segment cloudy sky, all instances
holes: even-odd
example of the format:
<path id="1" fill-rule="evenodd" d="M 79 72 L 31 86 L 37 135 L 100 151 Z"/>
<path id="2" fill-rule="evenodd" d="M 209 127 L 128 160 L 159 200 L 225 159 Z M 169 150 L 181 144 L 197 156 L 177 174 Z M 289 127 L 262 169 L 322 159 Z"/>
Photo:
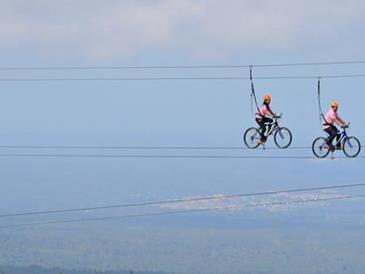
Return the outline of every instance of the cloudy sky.
<path id="1" fill-rule="evenodd" d="M 35 55 L 45 62 L 52 60 L 56 62 L 75 60 L 86 63 L 141 60 L 140 55 L 151 55 L 166 52 L 176 55 L 175 59 L 180 62 L 186 58 L 190 61 L 230 61 L 241 56 L 255 61 L 251 54 L 266 53 L 298 56 L 297 51 L 312 55 L 311 59 L 320 58 L 324 59 L 338 57 L 344 58 L 357 57 L 364 45 L 364 40 L 361 34 L 364 28 L 363 19 L 365 4 L 360 0 L 340 1 L 323 0 L 319 1 L 291 1 L 287 0 L 269 1 L 260 1 L 231 0 L 223 2 L 218 0 L 165 0 L 143 1 L 87 0 L 73 1 L 69 0 L 53 1 L 40 0 L 26 1 L 17 0 L 11 1 L 2 0 L 0 15 L 0 46 L 3 51 L 9 51 L 15 56 Z"/>
<path id="2" fill-rule="evenodd" d="M 56 1 L 40 0 L 0 0 L 0 67 L 24 66 L 141 65 L 179 65 L 280 63 L 364 60 L 363 50 L 365 43 L 363 36 L 365 4 L 361 1 L 309 1 L 180 0 L 131 1 L 63 0 Z M 249 82 L 239 81 L 71 82 L 0 82 L 0 120 L 3 145 L 199 146 L 242 146 L 242 134 L 246 128 L 255 124 L 250 108 Z M 262 161 L 270 175 L 262 172 L 261 165 L 249 160 L 229 161 L 169 161 L 105 159 L 54 159 L 10 158 L 2 157 L 0 161 L 6 171 L 1 176 L 4 187 L 4 210 L 22 209 L 24 205 L 37 209 L 52 206 L 85 206 L 128 199 L 145 200 L 148 195 L 153 198 L 184 196 L 270 189 L 346 182 L 359 181 L 361 161 L 344 163 L 340 160 L 334 163 L 311 161 L 298 165 L 292 161 Z M 293 146 L 310 146 L 313 138 L 323 133 L 319 127 L 315 80 L 303 81 L 256 81 L 259 102 L 264 91 L 273 94 L 273 111 L 283 112 L 283 125 L 290 127 L 294 135 Z M 233 70 L 83 71 L 1 71 L 1 78 L 64 77 L 101 77 L 226 76 L 248 76 L 247 68 Z M 363 79 L 323 80 L 323 109 L 334 99 L 340 100 L 340 111 L 344 119 L 352 122 L 351 132 L 363 140 L 362 118 L 358 111 L 364 106 Z M 348 73 L 365 73 L 364 65 L 349 66 L 277 68 L 261 68 L 255 70 L 255 75 L 314 75 Z M 2 153 L 72 153 L 68 151 L 10 150 L 2 148 Z M 282 151 L 283 155 L 311 155 L 311 151 Z M 214 151 L 208 153 L 243 155 L 244 151 Z M 348 173 L 332 174 L 333 169 L 345 167 Z M 259 151 L 249 152 L 254 155 L 265 155 L 272 152 Z M 327 170 L 332 175 L 322 178 L 323 170 Z M 158 182 L 158 188 L 150 185 L 151 181 Z M 105 151 L 90 151 L 87 153 L 106 153 Z M 119 150 L 107 153 L 123 153 Z"/>

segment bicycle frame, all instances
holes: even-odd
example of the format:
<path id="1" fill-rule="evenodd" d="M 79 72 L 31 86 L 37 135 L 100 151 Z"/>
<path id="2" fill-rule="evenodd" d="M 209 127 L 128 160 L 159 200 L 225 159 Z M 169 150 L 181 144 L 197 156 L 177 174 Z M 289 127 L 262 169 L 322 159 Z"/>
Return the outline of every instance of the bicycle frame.
<path id="1" fill-rule="evenodd" d="M 348 136 L 345 129 L 343 129 L 342 132 L 339 133 L 340 137 L 338 141 L 337 140 L 336 145 L 338 145 L 344 142 L 348 139 Z"/>
<path id="2" fill-rule="evenodd" d="M 265 132 L 265 137 L 267 137 L 272 134 L 276 131 L 278 130 L 279 126 L 278 121 L 281 117 L 281 115 L 277 117 L 273 117 L 273 122 L 270 122 L 264 123 L 265 127 L 267 126 L 271 126 L 270 130 L 266 133 Z"/>
<path id="3" fill-rule="evenodd" d="M 271 117 L 270 121 L 265 120 L 267 122 L 262 123 L 257 119 L 256 121 L 260 127 L 251 127 L 246 130 L 244 134 L 244 141 L 246 146 L 251 149 L 257 148 L 259 146 L 264 144 L 269 135 L 273 135 L 274 142 L 277 147 L 283 149 L 288 147 L 291 143 L 292 139 L 292 135 L 289 129 L 285 127 L 280 127 L 279 122 L 281 118 L 281 114 L 277 116 Z M 265 134 L 263 136 L 261 131 L 264 126 L 265 130 Z M 266 126 L 271 128 L 266 132 L 267 129 Z M 261 137 L 266 139 L 261 141 Z"/>
<path id="4" fill-rule="evenodd" d="M 345 142 L 348 138 L 347 131 L 346 133 L 346 128 L 343 128 L 341 132 L 337 134 L 341 137 L 336 142 L 335 144 L 336 146 L 341 144 Z"/>
<path id="5" fill-rule="evenodd" d="M 335 144 L 327 145 L 330 136 L 324 137 L 318 137 L 313 141 L 312 146 L 312 150 L 315 156 L 319 158 L 323 158 L 327 156 L 329 152 L 335 152 L 336 148 L 342 150 L 346 156 L 351 158 L 355 157 L 360 153 L 361 149 L 361 143 L 356 137 L 352 136 L 348 136 L 347 131 L 348 125 L 342 127 L 342 130 L 337 133 L 336 140 Z"/>

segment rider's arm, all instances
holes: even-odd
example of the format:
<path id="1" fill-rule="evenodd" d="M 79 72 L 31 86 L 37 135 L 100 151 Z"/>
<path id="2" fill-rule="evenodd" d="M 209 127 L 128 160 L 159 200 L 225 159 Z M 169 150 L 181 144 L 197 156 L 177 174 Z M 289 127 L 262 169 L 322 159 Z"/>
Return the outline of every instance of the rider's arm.
<path id="1" fill-rule="evenodd" d="M 342 118 L 337 115 L 336 116 L 336 120 L 335 121 L 338 125 L 342 126 L 346 126 L 347 124 Z"/>
<path id="2" fill-rule="evenodd" d="M 267 108 L 270 114 L 274 117 L 276 116 L 276 112 L 275 114 L 271 109 L 269 105 L 267 105 Z"/>

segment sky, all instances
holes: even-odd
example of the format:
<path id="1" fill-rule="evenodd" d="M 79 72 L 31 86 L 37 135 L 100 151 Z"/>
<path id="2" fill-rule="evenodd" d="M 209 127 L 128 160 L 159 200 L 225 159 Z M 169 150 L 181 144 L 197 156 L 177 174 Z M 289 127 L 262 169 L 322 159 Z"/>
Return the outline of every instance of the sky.
<path id="1" fill-rule="evenodd" d="M 36 57 L 31 63 L 69 64 L 75 61 L 79 64 L 88 63 L 139 63 L 144 64 L 151 59 L 156 63 L 179 63 L 183 62 L 218 63 L 238 61 L 255 62 L 278 60 L 283 61 L 293 58 L 307 60 L 307 54 L 310 59 L 359 58 L 364 42 L 361 36 L 364 5 L 363 1 L 352 1 L 345 3 L 341 1 L 240 1 L 230 0 L 223 4 L 219 1 L 158 1 L 93 1 L 63 1 L 54 2 L 44 1 L 2 1 L 0 34 L 1 48 L 7 52 L 6 65 L 23 64 Z M 269 58 L 270 54 L 277 56 Z"/>
<path id="2" fill-rule="evenodd" d="M 362 51 L 365 41 L 362 36 L 364 4 L 360 1 L 345 3 L 341 1 L 232 1 L 223 4 L 219 1 L 101 1 L 56 1 L 1 1 L 0 40 L 2 67 L 83 66 L 220 65 L 232 65 L 363 60 Z M 247 80 L 219 80 L 215 81 L 131 81 L 1 82 L 0 118 L 3 145 L 91 145 L 122 146 L 243 146 L 242 135 L 245 129 L 255 124 L 250 105 L 250 86 Z M 163 178 L 159 165 L 172 165 L 171 170 L 186 172 L 178 180 L 195 181 L 189 160 L 163 160 L 67 159 L 41 159 L 1 158 L 6 170 L 30 168 L 32 174 L 3 174 L 4 189 L 21 189 L 29 183 L 33 190 L 49 185 L 43 176 L 62 182 L 60 188 L 76 178 L 84 184 L 99 185 L 97 177 L 89 178 L 78 166 L 87 167 L 100 174 L 113 174 L 113 180 L 129 180 L 143 197 L 128 170 L 131 166 L 142 173 L 141 181 L 155 177 L 146 175 L 151 165 L 160 171 L 153 171 Z M 290 128 L 294 135 L 293 146 L 309 146 L 314 138 L 322 133 L 319 123 L 315 80 L 257 80 L 255 85 L 259 102 L 265 92 L 273 95 L 272 109 L 283 114 L 282 124 Z M 133 77 L 248 76 L 248 68 L 217 69 L 78 71 L 1 71 L 2 78 Z M 360 79 L 335 79 L 322 81 L 322 100 L 324 111 L 332 99 L 340 101 L 340 113 L 345 120 L 352 122 L 351 133 L 363 139 L 360 114 L 364 95 L 360 90 L 364 81 Z M 360 73 L 364 72 L 364 65 L 351 65 L 308 67 L 254 68 L 254 76 L 322 75 Z M 200 173 L 213 172 L 213 165 L 217 164 L 223 168 L 233 168 L 230 161 L 218 160 L 214 162 L 194 160 L 199 163 Z M 255 165 L 254 160 L 240 160 L 243 167 Z M 213 151 L 208 153 L 243 154 L 249 152 Z M 281 163 L 270 161 L 269 165 L 276 168 Z M 122 164 L 120 170 L 110 170 L 112 166 Z M 108 194 L 97 199 L 108 202 Z M 18 204 L 18 199 L 13 199 L 10 207 Z M 255 151 L 256 156 L 271 152 Z M 53 194 L 41 191 L 43 198 Z M 254 176 L 258 169 L 250 169 Z M 175 195 L 179 195 L 177 182 Z M 2 149 L 3 153 L 15 150 Z M 188 190 L 194 191 L 187 182 Z M 23 150 L 19 152 L 40 152 Z M 68 166 L 72 161 L 78 164 Z M 208 185 L 202 191 L 210 190 Z M 68 177 L 73 172 L 78 175 Z M 40 175 L 37 169 L 44 170 Z M 224 180 L 231 180 L 229 175 Z M 267 187 L 274 187 L 270 182 Z"/>
<path id="3" fill-rule="evenodd" d="M 0 40 L 2 67 L 83 66 L 220 65 L 234 65 L 362 60 L 362 51 L 365 41 L 360 34 L 364 25 L 362 15 L 365 6 L 360 0 L 345 4 L 341 1 L 232 1 L 223 4 L 219 1 L 102 1 L 56 1 L 1 1 Z M 137 81 L 5 82 L 1 82 L 0 119 L 2 126 L 2 145 L 80 145 L 135 146 L 243 146 L 242 135 L 246 128 L 255 125 L 250 105 L 250 86 L 247 80 L 219 80 L 215 81 Z M 273 95 L 272 109 L 283 114 L 282 124 L 290 128 L 294 135 L 293 146 L 309 146 L 314 138 L 322 133 L 319 123 L 315 80 L 257 80 L 255 85 L 259 103 L 264 92 Z M 74 160 L 80 166 L 98 167 L 93 172 L 107 173 L 112 165 L 122 163 L 126 165 L 126 170 L 112 171 L 113 177 L 128 181 L 134 178 L 124 173 L 130 165 L 141 171 L 162 164 L 155 160 L 78 159 L 72 160 L 2 158 L 2 163 L 10 168 L 31 167 L 34 173 L 23 178 L 22 172 L 15 177 L 4 175 L 5 186 L 22 188 L 25 181 L 40 181 L 40 185 L 46 184 L 32 165 L 53 166 L 41 175 L 55 178 L 68 186 L 67 173 L 75 172 L 85 184 L 99 184 L 97 177 L 89 178 L 75 166 L 65 167 Z M 133 77 L 248 76 L 248 68 L 216 69 L 82 71 L 1 71 L 2 78 Z M 325 111 L 330 101 L 336 98 L 340 103 L 340 113 L 345 120 L 352 122 L 351 133 L 363 139 L 360 111 L 364 97 L 360 90 L 364 81 L 360 79 L 335 79 L 322 81 L 322 106 Z M 362 73 L 365 65 L 351 65 L 308 67 L 254 68 L 254 76 L 322 75 Z M 194 175 L 190 176 L 189 160 L 177 162 L 161 161 L 163 165 L 174 165 L 173 169 L 189 169 L 179 180 L 187 181 L 194 180 Z M 201 168 L 209 171 L 213 162 L 196 160 Z M 231 161 L 217 161 L 224 168 L 231 168 Z M 235 152 L 214 150 L 211 154 L 224 153 L 230 155 Z M 242 160 L 240 164 L 251 165 L 253 160 Z M 99 200 L 107 201 L 109 197 L 103 196 Z M 259 155 L 271 152 L 255 151 Z M 282 164 L 270 162 L 274 167 Z M 256 174 L 258 170 L 253 168 L 252 173 Z M 40 152 L 33 150 L 20 152 Z M 41 192 L 46 197 L 50 194 Z M 16 198 L 12 204 L 18 203 Z"/>
<path id="4" fill-rule="evenodd" d="M 187 0 L 123 1 L 103 0 L 56 1 L 34 0 L 0 0 L 0 67 L 85 66 L 158 66 L 181 65 L 234 65 L 344 61 L 364 61 L 364 17 L 365 5 L 363 1 L 311 0 L 305 1 Z M 60 145 L 149 146 L 243 146 L 242 135 L 246 128 L 256 125 L 250 107 L 250 83 L 246 80 L 217 80 L 213 81 L 74 81 L 48 82 L 0 82 L 0 103 L 1 145 Z M 1 157 L 2 172 L 0 176 L 3 198 L 1 213 L 21 211 L 76 207 L 215 194 L 271 190 L 358 182 L 362 181 L 363 159 L 326 161 L 310 160 L 261 160 L 173 159 L 37 158 Z M 256 80 L 255 85 L 259 101 L 264 93 L 272 94 L 272 109 L 283 114 L 282 124 L 293 131 L 293 146 L 310 146 L 313 139 L 322 134 L 319 123 L 316 90 L 316 79 L 308 80 Z M 143 77 L 247 76 L 248 68 L 231 69 L 129 70 L 104 70 L 0 71 L 0 78 Z M 322 96 L 323 110 L 327 109 L 331 100 L 336 99 L 340 102 L 339 114 L 352 124 L 349 132 L 364 142 L 362 110 L 365 95 L 362 91 L 365 78 L 351 79 L 322 79 Z M 0 147 L 2 153 L 106 153 L 228 155 L 311 155 L 311 151 L 141 151 L 5 149 Z M 307 67 L 254 68 L 254 76 L 322 75 L 364 73 L 365 64 Z"/>

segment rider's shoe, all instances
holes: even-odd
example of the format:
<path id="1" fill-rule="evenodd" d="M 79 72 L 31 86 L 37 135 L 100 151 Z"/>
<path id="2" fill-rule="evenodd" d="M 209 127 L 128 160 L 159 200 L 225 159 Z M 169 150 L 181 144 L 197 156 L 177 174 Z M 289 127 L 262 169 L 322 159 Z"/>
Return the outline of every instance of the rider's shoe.
<path id="1" fill-rule="evenodd" d="M 343 145 L 340 144 L 336 145 L 336 150 L 342 150 L 342 146 Z"/>
<path id="2" fill-rule="evenodd" d="M 328 149 L 328 150 L 333 152 L 335 150 L 335 146 L 331 144 L 332 145 L 325 144 L 325 148 Z"/>
<path id="3" fill-rule="evenodd" d="M 261 145 L 265 144 L 266 141 L 262 139 L 259 139 L 258 142 L 259 145 Z"/>

